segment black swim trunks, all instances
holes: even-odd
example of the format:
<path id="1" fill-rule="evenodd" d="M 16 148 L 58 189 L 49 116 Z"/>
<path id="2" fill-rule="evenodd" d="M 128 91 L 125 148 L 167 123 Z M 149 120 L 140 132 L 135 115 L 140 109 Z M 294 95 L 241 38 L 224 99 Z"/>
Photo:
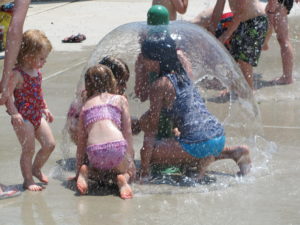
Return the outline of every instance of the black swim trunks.
<path id="1" fill-rule="evenodd" d="M 295 0 L 278 0 L 278 1 L 281 5 L 282 3 L 286 8 L 289 15 L 291 9 L 292 9 L 294 1 Z"/>
<path id="2" fill-rule="evenodd" d="M 265 39 L 268 28 L 268 20 L 266 16 L 260 16 L 253 18 L 241 23 L 237 29 L 233 34 L 230 43 L 231 46 L 230 51 L 231 55 L 233 56 L 235 60 L 240 60 L 248 63 L 253 66 L 257 66 L 258 60 L 261 53 L 261 49 Z"/>

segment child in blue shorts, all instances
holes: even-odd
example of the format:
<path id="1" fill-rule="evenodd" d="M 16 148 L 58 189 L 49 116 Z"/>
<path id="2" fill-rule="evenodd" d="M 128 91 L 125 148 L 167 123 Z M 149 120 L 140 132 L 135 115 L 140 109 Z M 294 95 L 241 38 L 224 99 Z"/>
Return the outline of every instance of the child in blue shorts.
<path id="1" fill-rule="evenodd" d="M 240 169 L 239 174 L 244 175 L 249 172 L 251 165 L 251 160 L 249 154 L 249 150 L 247 146 L 225 147 L 225 133 L 222 124 L 207 109 L 204 102 L 197 89 L 189 78 L 178 57 L 175 43 L 168 33 L 163 33 L 160 35 L 149 35 L 141 44 L 141 54 L 139 57 L 139 63 L 145 63 L 147 72 L 155 72 L 160 76 L 150 86 L 149 94 L 150 108 L 139 120 L 141 128 L 145 132 L 143 146 L 141 150 L 141 177 L 147 177 L 150 173 L 150 164 L 169 165 L 190 165 L 197 166 L 199 174 L 198 179 L 202 179 L 208 166 L 213 162 L 220 159 L 233 159 L 238 165 Z M 179 136 L 157 140 L 156 136 L 158 132 L 160 116 L 162 111 L 172 120 L 174 127 L 178 128 Z"/>

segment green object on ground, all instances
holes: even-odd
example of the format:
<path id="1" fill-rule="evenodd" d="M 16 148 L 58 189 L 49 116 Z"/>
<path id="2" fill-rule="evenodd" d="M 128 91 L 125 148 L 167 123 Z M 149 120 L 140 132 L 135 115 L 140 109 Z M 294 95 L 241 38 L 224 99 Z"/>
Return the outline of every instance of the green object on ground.
<path id="1" fill-rule="evenodd" d="M 150 25 L 168 25 L 169 23 L 169 12 L 167 8 L 161 5 L 154 5 L 148 10 L 147 17 L 147 24 Z"/>
<path id="2" fill-rule="evenodd" d="M 152 174 L 153 176 L 170 175 L 182 175 L 182 171 L 181 171 L 180 167 L 168 165 L 152 165 L 151 172 L 152 170 Z"/>
<path id="3" fill-rule="evenodd" d="M 161 171 L 161 174 L 164 175 L 180 174 L 181 174 L 181 172 L 180 168 L 176 167 L 172 166 L 174 167 L 169 167 Z"/>

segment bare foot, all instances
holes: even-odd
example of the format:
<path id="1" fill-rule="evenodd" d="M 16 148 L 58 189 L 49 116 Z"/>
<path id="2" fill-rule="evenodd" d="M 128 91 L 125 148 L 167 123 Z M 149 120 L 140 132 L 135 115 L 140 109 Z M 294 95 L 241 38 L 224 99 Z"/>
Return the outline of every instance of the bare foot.
<path id="1" fill-rule="evenodd" d="M 48 177 L 45 175 L 39 170 L 33 170 L 32 175 L 33 173 L 33 177 L 34 176 L 42 182 L 47 184 L 48 182 Z"/>
<path id="2" fill-rule="evenodd" d="M 119 188 L 120 196 L 123 199 L 131 199 L 133 196 L 132 190 L 128 183 L 127 182 L 129 179 L 129 175 L 126 175 L 121 174 L 117 175 L 117 184 Z M 128 178 L 125 177 L 128 176 Z"/>
<path id="3" fill-rule="evenodd" d="M 251 160 L 249 150 L 250 149 L 246 146 L 239 146 L 234 150 L 234 154 L 233 155 L 234 159 L 238 166 L 239 166 L 240 170 L 237 174 L 239 176 L 243 176 L 249 173 L 251 169 L 252 165 L 251 164 Z"/>
<path id="4" fill-rule="evenodd" d="M 81 195 L 82 194 L 87 194 L 88 188 L 88 167 L 86 165 L 82 165 L 80 169 L 78 178 L 77 179 L 77 187 Z"/>
<path id="5" fill-rule="evenodd" d="M 39 185 L 35 184 L 32 180 L 32 182 L 24 182 L 23 185 L 24 189 L 26 189 L 30 191 L 42 191 L 43 189 L 43 187 Z"/>
<path id="6" fill-rule="evenodd" d="M 291 77 L 287 77 L 284 75 L 282 76 L 281 77 L 271 81 L 274 85 L 287 85 L 293 83 L 293 78 Z"/>

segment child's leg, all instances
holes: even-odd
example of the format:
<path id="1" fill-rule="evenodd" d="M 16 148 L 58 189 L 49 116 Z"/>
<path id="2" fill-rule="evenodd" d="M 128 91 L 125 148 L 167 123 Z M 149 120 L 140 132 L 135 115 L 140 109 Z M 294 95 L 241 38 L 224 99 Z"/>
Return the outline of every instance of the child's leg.
<path id="1" fill-rule="evenodd" d="M 293 70 L 294 59 L 292 46 L 289 39 L 288 21 L 286 8 L 282 5 L 280 5 L 279 9 L 276 14 L 273 21 L 274 30 L 275 30 L 280 47 L 281 51 L 282 64 L 283 68 L 283 75 L 279 78 L 274 81 L 277 84 L 289 84 L 293 82 L 292 74 Z"/>
<path id="2" fill-rule="evenodd" d="M 237 164 L 239 166 L 240 170 L 238 173 L 238 175 L 245 175 L 250 172 L 251 166 L 251 160 L 249 150 L 250 149 L 246 146 L 245 146 L 241 145 L 243 146 L 225 147 L 221 153 L 218 157 L 214 157 L 216 158 L 216 160 L 226 159 L 230 159 L 234 160 Z"/>
<path id="3" fill-rule="evenodd" d="M 215 157 L 213 156 L 208 156 L 210 157 L 206 157 L 198 160 L 197 165 L 196 164 L 198 171 L 198 175 L 197 179 L 201 180 L 202 179 L 204 178 L 206 171 L 208 166 L 215 161 Z"/>
<path id="4" fill-rule="evenodd" d="M 154 149 L 155 139 L 154 137 L 147 137 L 145 133 L 144 139 L 143 146 L 141 150 L 140 149 L 141 161 L 141 175 L 142 177 L 146 177 L 150 175 L 150 164 L 152 156 L 152 153 Z"/>
<path id="5" fill-rule="evenodd" d="M 154 149 L 152 153 L 151 163 L 165 165 L 163 164 L 174 165 L 183 165 L 196 166 L 198 170 L 198 175 L 197 179 L 202 179 L 204 176 L 207 168 L 211 163 L 215 161 L 215 157 L 211 156 L 203 158 L 198 158 L 194 157 L 182 149 L 181 145 L 174 139 L 170 138 L 156 144 Z"/>
<path id="6" fill-rule="evenodd" d="M 133 160 L 132 158 L 128 158 L 131 157 L 127 153 L 122 161 L 115 170 L 117 171 L 117 173 L 116 182 L 119 188 L 120 196 L 123 199 L 129 199 L 133 197 L 133 193 L 131 188 L 129 185 L 130 176 L 129 169 L 130 162 L 131 164 Z"/>
<path id="7" fill-rule="evenodd" d="M 238 62 L 245 78 L 249 85 L 252 89 L 254 88 L 253 85 L 253 69 L 252 65 L 251 65 L 248 63 L 241 60 L 238 60 Z"/>
<path id="8" fill-rule="evenodd" d="M 40 143 L 41 144 L 41 148 L 37 154 L 33 163 L 32 170 L 33 175 L 39 179 L 42 182 L 48 183 L 48 179 L 41 171 L 41 169 L 45 163 L 48 159 L 55 147 L 55 140 L 50 127 L 49 125 L 44 118 L 42 118 L 40 127 L 36 130 L 36 137 Z"/>
<path id="9" fill-rule="evenodd" d="M 24 122 L 23 125 L 19 126 L 13 126 L 19 141 L 22 147 L 22 151 L 20 160 L 20 164 L 22 173 L 24 180 L 23 187 L 31 191 L 41 191 L 42 187 L 36 184 L 35 183 L 33 179 L 32 168 L 32 160 L 35 150 L 35 140 L 34 129 L 33 125 L 29 122 Z"/>
<path id="10" fill-rule="evenodd" d="M 81 166 L 79 170 L 79 174 L 77 180 L 77 187 L 80 193 L 82 194 L 86 194 L 88 190 L 88 182 L 89 170 L 88 166 L 84 164 L 84 165 Z"/>

